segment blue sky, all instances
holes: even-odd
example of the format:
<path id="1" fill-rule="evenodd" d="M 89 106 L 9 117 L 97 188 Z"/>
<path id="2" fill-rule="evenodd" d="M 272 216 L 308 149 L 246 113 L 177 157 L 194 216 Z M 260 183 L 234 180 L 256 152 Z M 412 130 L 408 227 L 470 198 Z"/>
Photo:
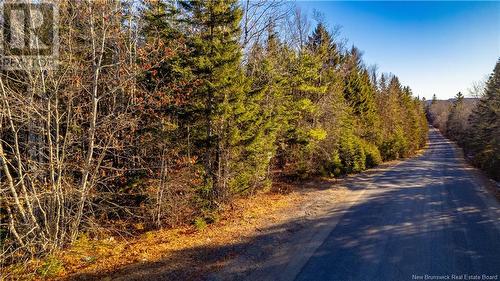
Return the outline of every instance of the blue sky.
<path id="1" fill-rule="evenodd" d="M 322 13 L 327 24 L 331 27 L 341 25 L 342 37 L 348 38 L 348 45 L 353 44 L 363 51 L 365 64 L 369 65 L 376 64 L 380 72 L 391 72 L 397 75 L 404 84 L 411 87 L 415 95 L 431 98 L 434 93 L 441 99 L 451 98 L 459 91 L 465 93 L 474 81 L 480 80 L 491 73 L 498 57 L 500 57 L 500 2 L 430 1 L 423 2 L 397 1 L 378 2 L 372 1 L 298 1 L 297 6 L 310 15 L 316 10 Z M 312 29 L 315 24 L 312 20 Z"/>

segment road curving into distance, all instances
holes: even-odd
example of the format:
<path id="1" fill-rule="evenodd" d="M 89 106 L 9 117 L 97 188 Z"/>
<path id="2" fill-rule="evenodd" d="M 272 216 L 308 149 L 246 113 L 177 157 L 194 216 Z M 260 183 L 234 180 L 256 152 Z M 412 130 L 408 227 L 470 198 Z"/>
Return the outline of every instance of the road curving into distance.
<path id="1" fill-rule="evenodd" d="M 500 272 L 500 205 L 485 189 L 485 181 L 478 171 L 466 165 L 457 148 L 435 129 L 431 129 L 429 135 L 429 147 L 423 155 L 404 162 L 378 175 L 371 180 L 362 184 L 367 189 L 371 189 L 370 195 L 350 206 L 341 217 L 323 242 L 314 251 L 293 277 L 288 276 L 289 280 L 468 280 L 498 280 Z"/>

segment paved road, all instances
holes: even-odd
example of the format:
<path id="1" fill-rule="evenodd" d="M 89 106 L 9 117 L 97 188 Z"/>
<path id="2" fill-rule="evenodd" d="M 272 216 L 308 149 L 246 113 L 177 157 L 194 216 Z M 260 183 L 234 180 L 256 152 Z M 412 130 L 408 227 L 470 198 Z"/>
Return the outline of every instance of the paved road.
<path id="1" fill-rule="evenodd" d="M 374 189 L 369 197 L 350 207 L 324 241 L 315 251 L 296 276 L 295 280 L 417 280 L 431 280 L 426 275 L 453 279 L 453 275 L 479 275 L 477 280 L 485 280 L 489 275 L 500 280 L 500 225 L 499 205 L 482 187 L 476 171 L 465 166 L 454 147 L 435 130 L 430 131 L 430 147 L 422 156 L 405 162 L 378 175 L 372 180 L 363 184 L 365 188 Z M 469 276 L 470 279 L 478 276 Z"/>

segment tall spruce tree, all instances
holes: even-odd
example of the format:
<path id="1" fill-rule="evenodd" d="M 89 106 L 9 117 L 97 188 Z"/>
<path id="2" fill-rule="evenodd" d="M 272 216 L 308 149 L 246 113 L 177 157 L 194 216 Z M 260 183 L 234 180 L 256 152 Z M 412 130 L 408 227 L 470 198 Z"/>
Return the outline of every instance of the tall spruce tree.
<path id="1" fill-rule="evenodd" d="M 238 162 L 241 158 L 245 138 L 249 138 L 243 134 L 251 119 L 251 111 L 245 106 L 248 84 L 241 68 L 241 47 L 239 43 L 240 30 L 239 26 L 242 14 L 237 0 L 218 0 L 200 1 L 194 0 L 179 2 L 188 14 L 186 18 L 191 27 L 192 33 L 188 36 L 187 43 L 193 51 L 189 63 L 191 69 L 198 82 L 193 98 L 197 101 L 197 105 L 203 113 L 203 117 L 193 123 L 197 132 L 197 143 L 203 154 L 204 187 L 200 190 L 212 208 L 231 194 L 232 181 L 238 173 Z"/>
<path id="2" fill-rule="evenodd" d="M 138 94 L 138 109 L 141 116 L 140 134 L 148 136 L 153 133 L 153 138 L 145 137 L 150 143 L 137 144 L 142 147 L 152 145 L 161 150 L 162 145 L 176 147 L 181 146 L 189 152 L 189 148 L 184 147 L 178 140 L 186 138 L 187 132 L 186 127 L 191 121 L 191 117 L 197 114 L 191 110 L 192 106 L 188 97 L 193 85 L 191 70 L 186 63 L 189 56 L 189 51 L 183 43 L 185 39 L 186 24 L 180 20 L 182 10 L 176 6 L 175 1 L 160 1 L 146 2 L 142 11 L 143 21 L 142 31 L 144 35 L 144 41 L 139 58 L 143 71 L 140 76 L 140 83 L 144 91 Z"/>
<path id="3" fill-rule="evenodd" d="M 378 117 L 376 112 L 375 93 L 374 85 L 372 85 L 368 71 L 362 66 L 361 61 L 360 53 L 354 46 L 349 53 L 348 62 L 348 71 L 346 76 L 344 79 L 344 97 L 351 107 L 359 122 L 357 122 L 357 131 L 358 135 L 372 142 L 377 142 L 379 138 L 379 133 L 377 130 L 379 123 Z"/>
<path id="4" fill-rule="evenodd" d="M 252 83 L 251 90 L 248 95 L 249 104 L 253 105 L 252 124 L 245 133 L 249 136 L 245 153 L 245 161 L 241 161 L 247 171 L 246 177 L 240 177 L 240 187 L 247 181 L 248 190 L 251 191 L 260 186 L 270 187 L 270 177 L 271 161 L 276 155 L 282 133 L 287 130 L 290 116 L 290 104 L 288 80 L 285 69 L 284 58 L 288 53 L 283 47 L 271 23 L 267 31 L 267 38 L 264 44 L 255 42 L 250 51 L 250 56 L 246 66 L 247 74 Z"/>
<path id="5" fill-rule="evenodd" d="M 463 111 L 464 103 L 464 97 L 462 93 L 458 92 L 452 105 L 448 117 L 446 124 L 446 135 L 454 140 L 458 140 L 462 139 L 464 131 L 465 125 L 462 121 L 466 121 L 461 116 Z"/>
<path id="6" fill-rule="evenodd" d="M 334 41 L 331 35 L 323 23 L 319 23 L 309 37 L 306 46 L 309 50 L 316 54 L 320 58 L 323 63 L 323 68 L 333 68 L 339 65 L 341 60 L 341 53 L 339 52 L 337 44 Z"/>
<path id="7" fill-rule="evenodd" d="M 498 60 L 495 67 L 494 71 L 487 82 L 484 96 L 481 98 L 469 119 L 471 126 L 467 139 L 466 151 L 474 156 L 474 162 L 480 167 L 486 171 L 496 179 L 500 181 L 500 91 L 500 60 Z"/>
<path id="8" fill-rule="evenodd" d="M 401 106 L 400 99 L 402 91 L 402 86 L 396 76 L 393 76 L 389 81 L 386 92 L 379 96 L 382 100 L 378 109 L 379 114 L 383 120 L 382 133 L 382 141 L 380 145 L 380 150 L 384 160 L 389 160 L 398 158 L 403 156 L 402 153 L 406 144 L 406 140 L 404 136 L 404 124 L 403 120 L 404 112 Z"/>

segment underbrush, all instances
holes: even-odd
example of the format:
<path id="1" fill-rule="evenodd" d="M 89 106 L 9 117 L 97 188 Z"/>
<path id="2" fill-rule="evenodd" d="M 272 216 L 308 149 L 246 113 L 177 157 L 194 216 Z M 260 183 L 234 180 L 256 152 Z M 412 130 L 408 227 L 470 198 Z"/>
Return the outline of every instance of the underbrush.
<path id="1" fill-rule="evenodd" d="M 256 222 L 275 210 L 285 207 L 297 198 L 292 192 L 293 186 L 289 184 L 283 183 L 272 186 L 272 191 L 255 193 L 250 199 L 246 196 L 235 197 L 231 204 L 223 204 L 219 210 L 200 216 L 193 216 L 191 220 L 183 224 L 156 229 L 140 229 L 130 230 L 126 233 L 118 230 L 123 229 L 125 224 L 108 225 L 108 232 L 97 230 L 80 234 L 76 240 L 64 248 L 44 257 L 28 259 L 21 263 L 15 263 L 0 269 L 2 277 L 6 280 L 47 280 L 58 279 L 71 280 L 82 274 L 89 274 L 98 279 L 104 278 L 118 269 L 127 265 L 140 262 L 153 261 L 169 257 L 174 260 L 170 266 L 174 267 L 196 262 L 200 257 L 191 256 L 187 254 L 182 257 L 174 253 L 190 248 L 207 244 L 228 245 L 235 242 L 242 235 L 249 234 L 254 227 Z M 284 196 L 278 192 L 283 185 L 288 187 L 288 196 Z M 193 269 L 197 265 L 192 263 Z M 110 231 L 112 227 L 116 230 Z"/>

